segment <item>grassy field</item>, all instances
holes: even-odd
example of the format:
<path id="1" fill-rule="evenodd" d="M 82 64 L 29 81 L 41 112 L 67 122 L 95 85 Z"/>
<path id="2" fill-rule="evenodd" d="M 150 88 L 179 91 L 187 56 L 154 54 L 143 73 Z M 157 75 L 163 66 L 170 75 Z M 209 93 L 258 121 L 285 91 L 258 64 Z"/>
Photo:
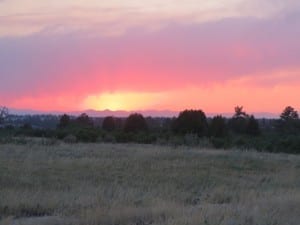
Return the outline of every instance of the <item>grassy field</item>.
<path id="1" fill-rule="evenodd" d="M 281 154 L 271 154 L 251 152 L 229 151 L 222 151 L 181 147 L 176 148 L 147 145 L 85 144 L 79 144 L 73 145 L 61 144 L 46 146 L 39 144 L 25 145 L 0 145 L 0 210 L 1 224 L 26 225 L 69 225 L 148 225 L 152 224 L 185 225 L 299 225 L 300 217 L 300 156 Z"/>

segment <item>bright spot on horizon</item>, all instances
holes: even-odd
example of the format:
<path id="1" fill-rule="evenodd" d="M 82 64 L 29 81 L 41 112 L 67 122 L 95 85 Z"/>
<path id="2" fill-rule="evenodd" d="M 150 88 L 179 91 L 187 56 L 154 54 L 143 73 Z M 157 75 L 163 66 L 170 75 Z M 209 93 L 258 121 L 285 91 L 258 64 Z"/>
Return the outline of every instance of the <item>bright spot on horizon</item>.
<path id="1" fill-rule="evenodd" d="M 143 110 L 148 109 L 155 106 L 155 105 L 159 100 L 163 96 L 158 93 L 144 93 L 122 92 L 118 92 L 116 93 L 105 93 L 98 95 L 92 95 L 87 97 L 83 102 L 82 109 L 108 110 L 114 110 L 112 111 L 121 110 L 125 110 L 129 111 L 136 110 Z"/>

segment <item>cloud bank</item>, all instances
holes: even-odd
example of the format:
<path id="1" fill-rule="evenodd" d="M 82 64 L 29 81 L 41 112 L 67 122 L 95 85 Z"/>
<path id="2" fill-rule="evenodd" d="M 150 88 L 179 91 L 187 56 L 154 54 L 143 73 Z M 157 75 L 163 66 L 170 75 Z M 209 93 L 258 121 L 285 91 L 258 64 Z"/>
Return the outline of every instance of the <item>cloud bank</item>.
<path id="1" fill-rule="evenodd" d="M 0 101 L 6 105 L 16 107 L 30 107 L 40 109 L 76 109 L 82 107 L 94 107 L 85 103 L 91 98 L 97 101 L 97 96 L 112 94 L 129 96 L 133 93 L 148 94 L 145 99 L 152 104 L 137 106 L 142 108 L 157 107 L 164 109 L 171 109 L 204 105 L 210 110 L 225 110 L 225 106 L 215 109 L 214 105 L 219 104 L 217 96 L 227 94 L 228 98 L 232 98 L 237 86 L 250 92 L 258 90 L 263 103 L 279 96 L 285 96 L 277 106 L 267 106 L 265 110 L 276 110 L 284 104 L 284 98 L 291 98 L 284 92 L 289 88 L 294 91 L 293 96 L 300 96 L 299 91 L 294 87 L 300 87 L 300 46 L 299 42 L 300 30 L 300 12 L 294 11 L 299 5 L 298 1 L 251 1 L 231 0 L 225 7 L 220 0 L 206 3 L 191 0 L 181 4 L 177 1 L 152 1 L 148 3 L 142 1 L 122 2 L 116 0 L 108 4 L 97 1 L 61 1 L 53 1 L 52 6 L 47 9 L 45 3 L 28 0 L 24 1 L 13 0 L 0 2 L 5 7 L 0 7 Z M 211 91 L 214 98 L 198 101 L 194 89 L 202 93 Z M 250 93 L 231 103 L 243 101 L 250 105 L 252 110 L 258 110 L 251 102 L 252 97 Z M 176 92 L 178 98 L 189 98 L 191 103 L 185 105 L 176 103 Z M 289 100 L 296 105 L 295 99 L 285 99 L 288 105 Z M 157 98 L 164 99 L 161 103 L 154 103 Z M 262 90 L 271 95 L 263 94 Z"/>

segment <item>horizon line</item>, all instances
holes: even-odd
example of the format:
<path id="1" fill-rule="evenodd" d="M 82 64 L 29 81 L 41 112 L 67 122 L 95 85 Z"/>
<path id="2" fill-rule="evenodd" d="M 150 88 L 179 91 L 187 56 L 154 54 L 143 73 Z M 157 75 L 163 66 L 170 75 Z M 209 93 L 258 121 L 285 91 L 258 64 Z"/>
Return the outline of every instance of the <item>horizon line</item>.
<path id="1" fill-rule="evenodd" d="M 160 117 L 176 117 L 181 112 L 187 109 L 184 109 L 179 111 L 166 109 L 162 110 L 151 109 L 143 110 L 112 110 L 108 109 L 100 110 L 93 109 L 77 110 L 46 110 L 26 109 L 22 109 L 8 108 L 11 113 L 9 114 L 18 115 L 59 115 L 66 114 L 70 115 L 75 116 L 85 113 L 92 117 L 103 117 L 108 116 L 125 117 L 133 113 L 140 113 L 145 116 Z M 267 112 L 250 112 L 249 115 L 253 115 L 259 118 L 279 118 L 281 113 Z M 219 115 L 226 117 L 231 117 L 235 112 L 206 112 L 200 108 L 208 117 Z"/>

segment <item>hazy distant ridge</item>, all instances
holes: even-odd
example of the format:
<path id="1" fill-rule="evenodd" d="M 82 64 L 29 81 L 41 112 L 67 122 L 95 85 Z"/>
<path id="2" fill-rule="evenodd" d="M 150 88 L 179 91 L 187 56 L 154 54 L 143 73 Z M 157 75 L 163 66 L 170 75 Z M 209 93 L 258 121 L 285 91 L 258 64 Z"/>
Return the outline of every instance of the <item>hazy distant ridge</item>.
<path id="1" fill-rule="evenodd" d="M 126 117 L 130 115 L 132 113 L 140 113 L 144 115 L 144 116 L 159 117 L 173 117 L 178 115 L 179 113 L 178 111 L 164 110 L 142 110 L 132 111 L 118 110 L 114 111 L 110 110 L 95 110 L 89 109 L 91 110 L 75 111 L 46 111 L 32 110 L 10 109 L 10 113 L 12 114 L 21 115 L 27 114 L 31 115 L 42 114 L 49 114 L 60 115 L 65 113 L 66 114 L 77 116 L 83 113 L 85 113 L 93 117 L 104 117 L 109 116 L 122 117 Z M 258 118 L 278 118 L 279 114 L 272 113 L 266 112 L 254 112 L 256 113 L 252 113 Z M 212 116 L 221 114 L 222 115 L 226 117 L 231 117 L 233 114 L 233 112 L 228 112 L 224 113 L 207 113 L 207 116 Z"/>

